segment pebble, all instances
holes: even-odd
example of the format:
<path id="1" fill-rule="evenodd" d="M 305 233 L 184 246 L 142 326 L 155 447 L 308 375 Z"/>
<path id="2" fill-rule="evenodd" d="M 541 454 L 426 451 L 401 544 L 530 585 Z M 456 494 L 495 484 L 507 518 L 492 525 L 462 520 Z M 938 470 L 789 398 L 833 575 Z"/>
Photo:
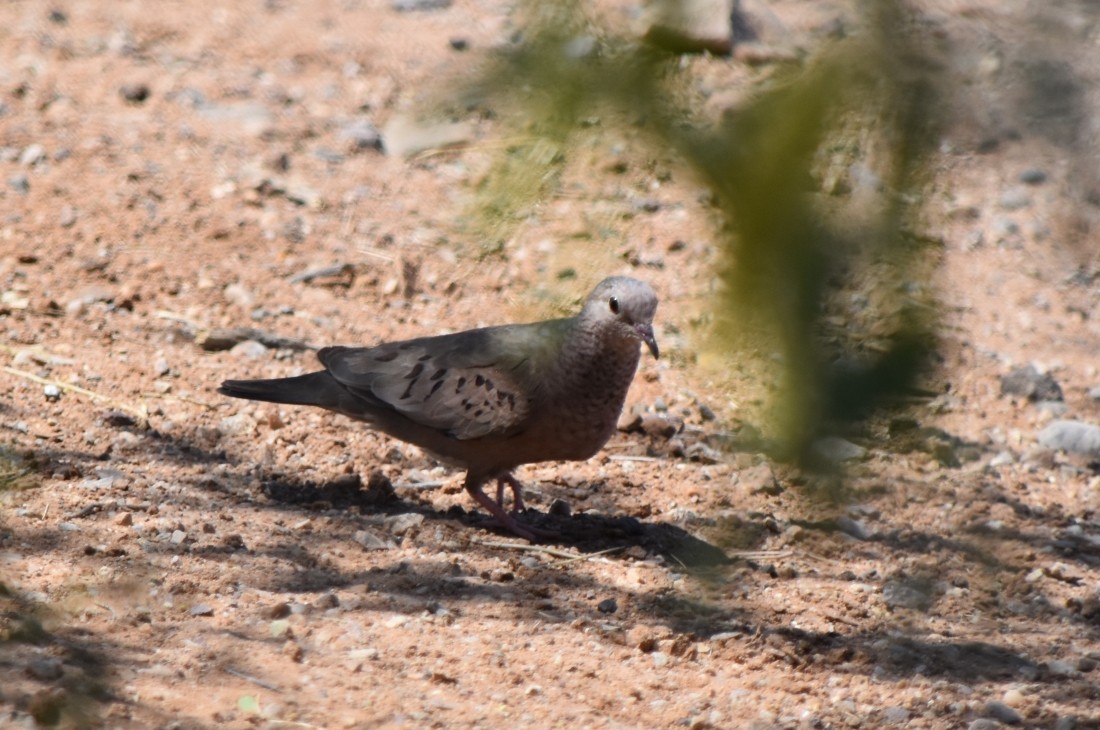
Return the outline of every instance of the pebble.
<path id="1" fill-rule="evenodd" d="M 61 396 L 61 389 L 56 385 L 52 384 L 48 384 L 43 387 L 43 394 L 47 401 L 51 402 L 55 402 L 59 400 Z"/>
<path id="2" fill-rule="evenodd" d="M 1031 199 L 1030 195 L 1026 189 L 1022 187 L 1016 186 L 1005 191 L 1001 196 L 999 200 L 1000 207 L 1008 211 L 1017 210 L 1031 205 Z"/>
<path id="3" fill-rule="evenodd" d="M 27 667 L 27 674 L 36 679 L 43 681 L 52 681 L 61 678 L 63 674 L 63 667 L 61 661 L 53 657 L 32 658 Z"/>
<path id="4" fill-rule="evenodd" d="M 382 135 L 373 123 L 366 119 L 357 119 L 347 124 L 341 129 L 340 136 L 349 142 L 354 151 L 382 150 Z"/>
<path id="5" fill-rule="evenodd" d="M 419 12 L 445 9 L 451 6 L 453 0 L 393 0 L 390 7 L 397 12 Z"/>
<path id="6" fill-rule="evenodd" d="M 1024 694 L 1018 689 L 1013 688 L 1006 691 L 1005 692 L 1002 699 L 1005 704 L 1013 708 L 1018 707 L 1024 704 L 1025 698 Z"/>
<path id="7" fill-rule="evenodd" d="M 1020 182 L 1030 185 L 1038 185 L 1044 183 L 1047 179 L 1047 173 L 1043 170 L 1036 168 L 1030 168 L 1021 172 L 1018 178 Z"/>
<path id="8" fill-rule="evenodd" d="M 1015 369 L 1000 378 L 1001 395 L 1017 395 L 1026 397 L 1029 401 L 1063 401 L 1063 393 L 1059 384 L 1050 373 L 1040 373 L 1033 365 L 1029 364 Z"/>
<path id="9" fill-rule="evenodd" d="M 398 157 L 410 157 L 420 152 L 448 147 L 467 142 L 474 137 L 474 126 L 464 122 L 429 122 L 398 114 L 391 118 L 383 130 L 383 147 L 387 155 Z"/>
<path id="10" fill-rule="evenodd" d="M 1011 451 L 1004 450 L 999 452 L 990 460 L 989 465 L 991 467 L 999 467 L 1013 464 L 1016 460 Z"/>
<path id="11" fill-rule="evenodd" d="M 387 538 L 384 538 L 372 531 L 363 529 L 356 531 L 353 538 L 355 542 L 359 544 L 366 550 L 382 550 L 391 549 L 396 547 L 395 543 Z"/>
<path id="12" fill-rule="evenodd" d="M 602 613 L 609 614 L 615 613 L 618 609 L 617 602 L 614 598 L 608 598 L 601 601 L 597 604 L 597 610 Z"/>
<path id="13" fill-rule="evenodd" d="M 265 345 L 255 340 L 244 340 L 233 346 L 230 350 L 230 354 L 245 359 L 258 359 L 267 355 L 268 349 Z"/>
<path id="14" fill-rule="evenodd" d="M 1068 662 L 1060 660 L 1057 660 L 1047 663 L 1046 668 L 1051 675 L 1058 677 L 1068 677 L 1076 674 L 1076 670 L 1072 664 Z"/>
<path id="15" fill-rule="evenodd" d="M 395 535 L 403 535 L 412 529 L 421 525 L 424 521 L 424 515 L 419 513 L 405 513 L 391 517 L 386 520 L 389 526 L 391 533 Z"/>
<path id="16" fill-rule="evenodd" d="M 142 103 L 148 99 L 151 94 L 149 86 L 143 83 L 126 83 L 120 87 L 119 92 L 120 96 L 128 102 L 136 104 Z"/>
<path id="17" fill-rule="evenodd" d="M 866 449 L 843 438 L 832 436 L 819 439 L 811 445 L 811 449 L 814 454 L 825 461 L 836 463 L 864 458 L 868 454 Z"/>
<path id="18" fill-rule="evenodd" d="M 837 526 L 840 531 L 856 539 L 861 541 L 869 539 L 870 533 L 863 523 L 848 516 L 840 516 L 836 522 Z"/>
<path id="19" fill-rule="evenodd" d="M 1015 725 L 1022 723 L 1023 719 L 1019 713 L 1007 704 L 998 700 L 994 700 L 987 703 L 984 709 L 983 714 L 1004 724 Z"/>
<path id="20" fill-rule="evenodd" d="M 731 7 L 721 2 L 710 2 L 706 0 L 683 0 L 675 3 L 646 3 L 647 16 L 643 20 L 645 31 L 645 41 L 676 53 L 707 52 L 723 55 L 729 54 L 733 48 L 733 35 L 731 25 Z"/>
<path id="21" fill-rule="evenodd" d="M 189 611 L 190 615 L 195 616 L 212 616 L 214 613 L 214 608 L 208 604 L 200 603 L 191 607 Z"/>
<path id="22" fill-rule="evenodd" d="M 1001 724 L 995 720 L 987 718 L 979 718 L 974 720 L 967 726 L 967 730 L 999 730 Z"/>
<path id="23" fill-rule="evenodd" d="M 906 582 L 895 580 L 886 583 L 881 590 L 886 604 L 892 607 L 898 607 L 916 610 L 926 610 L 932 604 L 932 597 L 929 590 L 921 586 L 914 585 L 913 582 Z"/>
<path id="24" fill-rule="evenodd" d="M 670 660 L 669 656 L 665 653 L 661 651 L 653 651 L 650 655 L 652 659 L 654 666 L 659 668 L 667 666 Z"/>
<path id="25" fill-rule="evenodd" d="M 223 435 L 245 435 L 250 434 L 255 431 L 256 424 L 255 420 L 247 414 L 243 413 L 239 413 L 219 420 L 218 431 Z"/>
<path id="26" fill-rule="evenodd" d="M 30 189 L 29 180 L 25 174 L 19 173 L 9 177 L 7 182 L 10 188 L 16 192 L 22 194 L 28 193 Z"/>
<path id="27" fill-rule="evenodd" d="M 24 166 L 30 167 L 46 159 L 47 157 L 46 151 L 43 145 L 35 143 L 27 146 L 20 155 L 19 159 L 19 163 Z"/>
<path id="28" fill-rule="evenodd" d="M 1100 456 L 1100 426 L 1083 422 L 1071 420 L 1056 420 L 1047 425 L 1038 435 L 1038 443 L 1044 448 L 1064 451 L 1092 456 Z"/>
<path id="29" fill-rule="evenodd" d="M 226 300 L 239 306 L 244 309 L 251 309 L 254 303 L 254 297 L 251 292 L 239 283 L 232 283 L 227 285 L 223 291 Z"/>
<path id="30" fill-rule="evenodd" d="M 58 224 L 65 229 L 75 224 L 77 217 L 76 211 L 74 207 L 70 205 L 66 205 L 61 208 L 58 220 Z"/>
<path id="31" fill-rule="evenodd" d="M 167 375 L 172 371 L 168 362 L 165 357 L 160 357 L 155 361 L 153 370 L 156 376 L 162 377 Z"/>
<path id="32" fill-rule="evenodd" d="M 884 718 L 888 723 L 895 724 L 900 724 L 908 722 L 910 715 L 909 711 L 901 707 L 889 707 L 884 710 Z"/>

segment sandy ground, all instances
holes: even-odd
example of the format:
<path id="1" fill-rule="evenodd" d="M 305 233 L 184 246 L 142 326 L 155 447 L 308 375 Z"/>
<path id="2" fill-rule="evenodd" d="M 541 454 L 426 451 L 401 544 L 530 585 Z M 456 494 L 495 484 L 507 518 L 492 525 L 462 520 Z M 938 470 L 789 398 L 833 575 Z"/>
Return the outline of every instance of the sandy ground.
<path id="1" fill-rule="evenodd" d="M 494 253 L 460 223 L 503 145 L 501 122 L 478 112 L 461 119 L 466 145 L 405 159 L 372 148 L 363 122 L 384 126 L 440 91 L 515 32 L 509 4 L 460 2 L 439 11 L 397 12 L 386 2 L 112 3 L 5 2 L 0 8 L 0 440 L 10 467 L 0 504 L 0 725 L 96 727 L 718 727 L 1100 728 L 1100 495 L 1094 462 L 1037 447 L 1036 434 L 1055 416 L 1098 422 L 1097 287 L 1058 221 L 1070 170 L 1042 140 L 1016 136 L 987 154 L 947 145 L 927 232 L 944 243 L 936 283 L 946 306 L 937 397 L 849 435 L 867 453 L 852 464 L 841 505 L 814 496 L 802 474 L 749 449 L 717 450 L 746 418 L 745 397 L 697 365 L 718 258 L 705 191 L 676 165 L 623 132 L 595 133 L 568 151 L 568 170 Z M 646 417 L 589 462 L 524 467 L 530 505 L 563 534 L 539 547 L 484 529 L 456 474 L 417 451 L 326 412 L 225 400 L 213 391 L 223 378 L 288 376 L 315 367 L 309 344 L 368 343 L 568 312 L 595 280 L 619 272 L 647 279 L 662 297 L 656 329 L 664 357 L 644 360 L 626 406 Z M 1027 362 L 1054 376 L 1065 403 L 1041 405 L 1000 393 L 1000 377 Z M 700 74 L 732 98 L 768 68 L 697 58 Z M 199 345 L 217 327 L 249 327 L 289 340 L 211 351 Z M 828 22 L 829 5 L 776 3 L 792 29 Z M 545 515 L 556 500 L 571 507 L 572 517 Z M 1045 179 L 1022 184 L 1020 173 L 1038 167 Z M 609 5 L 606 16 L 628 23 L 628 10 Z"/>

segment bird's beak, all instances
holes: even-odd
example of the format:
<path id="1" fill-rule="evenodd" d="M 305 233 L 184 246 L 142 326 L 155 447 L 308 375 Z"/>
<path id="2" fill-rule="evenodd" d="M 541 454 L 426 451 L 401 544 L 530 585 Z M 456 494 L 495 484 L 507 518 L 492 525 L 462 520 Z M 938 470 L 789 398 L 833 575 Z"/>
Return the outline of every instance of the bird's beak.
<path id="1" fill-rule="evenodd" d="M 645 344 L 656 360 L 659 359 L 659 349 L 654 336 L 652 326 L 648 324 L 636 324 L 635 329 L 639 337 Z"/>

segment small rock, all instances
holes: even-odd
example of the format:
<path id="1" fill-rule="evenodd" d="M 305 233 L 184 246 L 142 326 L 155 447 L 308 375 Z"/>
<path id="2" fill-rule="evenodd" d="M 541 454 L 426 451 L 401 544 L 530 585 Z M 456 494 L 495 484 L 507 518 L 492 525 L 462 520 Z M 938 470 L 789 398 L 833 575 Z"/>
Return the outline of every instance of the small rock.
<path id="1" fill-rule="evenodd" d="M 882 593 L 887 605 L 893 608 L 902 608 L 925 611 L 931 606 L 933 599 L 930 586 L 919 580 L 892 580 L 883 585 Z"/>
<path id="2" fill-rule="evenodd" d="M 382 137 L 378 129 L 367 119 L 357 119 L 343 127 L 340 133 L 341 137 L 348 141 L 355 151 L 382 150 Z"/>
<path id="3" fill-rule="evenodd" d="M 646 28 L 644 37 L 647 42 L 675 53 L 690 53 L 707 52 L 724 55 L 729 54 L 733 46 L 731 19 L 735 4 L 734 0 L 679 0 L 675 2 L 659 2 L 649 3 L 647 9 L 649 16 L 644 22 Z"/>
<path id="4" fill-rule="evenodd" d="M 615 613 L 618 607 L 615 598 L 609 598 L 601 601 L 597 604 L 597 610 L 602 613 L 609 614 Z"/>
<path id="5" fill-rule="evenodd" d="M 463 122 L 429 122 L 416 119 L 410 116 L 397 114 L 383 128 L 383 146 L 386 154 L 397 157 L 410 157 L 421 152 L 455 146 L 469 141 L 474 135 L 474 128 L 470 124 Z"/>
<path id="6" fill-rule="evenodd" d="M 1091 456 L 1100 456 L 1100 426 L 1073 420 L 1056 420 L 1047 425 L 1038 435 L 1038 441 L 1041 446 L 1048 449 L 1059 450 Z"/>
<path id="7" fill-rule="evenodd" d="M 186 538 L 186 532 L 179 530 L 173 530 L 170 540 L 170 543 L 174 545 L 179 545 L 183 543 Z"/>
<path id="8" fill-rule="evenodd" d="M 1047 179 L 1047 173 L 1041 169 L 1035 168 L 1029 168 L 1020 173 L 1018 178 L 1020 182 L 1030 185 L 1038 185 L 1044 183 Z"/>
<path id="9" fill-rule="evenodd" d="M 224 288 L 223 293 L 226 300 L 239 306 L 244 309 L 248 309 L 252 307 L 254 303 L 254 295 L 239 283 L 231 283 Z"/>
<path id="10" fill-rule="evenodd" d="M 353 539 L 366 550 L 383 550 L 392 549 L 396 547 L 395 543 L 387 538 L 384 538 L 371 530 L 356 530 Z"/>
<path id="11" fill-rule="evenodd" d="M 165 357 L 160 357 L 155 361 L 153 370 L 156 376 L 162 377 L 167 375 L 172 371 L 168 362 Z"/>
<path id="12" fill-rule="evenodd" d="M 910 715 L 909 711 L 901 707 L 889 707 L 884 710 L 884 718 L 887 723 L 896 724 L 902 724 L 908 722 Z"/>
<path id="13" fill-rule="evenodd" d="M 847 516 L 841 516 L 835 521 L 839 530 L 860 541 L 869 539 L 870 533 L 862 522 Z"/>
<path id="14" fill-rule="evenodd" d="M 195 616 L 212 616 L 214 613 L 214 608 L 208 604 L 200 603 L 191 607 L 189 611 L 190 615 Z"/>
<path id="15" fill-rule="evenodd" d="M 53 681 L 62 677 L 63 673 L 63 669 L 62 662 L 56 658 L 52 657 L 40 657 L 31 660 L 27 666 L 26 670 L 28 675 L 41 681 Z"/>
<path id="16" fill-rule="evenodd" d="M 147 100 L 151 94 L 149 86 L 143 83 L 127 83 L 120 87 L 119 92 L 120 96 L 126 101 L 135 104 L 140 104 Z"/>
<path id="17" fill-rule="evenodd" d="M 1062 389 L 1053 376 L 1048 373 L 1040 373 L 1033 365 L 1029 364 L 1015 369 L 1000 379 L 1001 394 L 1024 396 L 1030 401 L 1063 401 Z"/>
<path id="18" fill-rule="evenodd" d="M 445 9 L 451 6 L 453 0 L 392 0 L 391 4 L 391 8 L 398 12 L 419 12 Z"/>
<path id="19" fill-rule="evenodd" d="M 640 432 L 643 420 L 642 414 L 624 410 L 617 423 L 617 429 L 622 432 Z"/>
<path id="20" fill-rule="evenodd" d="M 22 194 L 28 193 L 30 189 L 29 180 L 26 174 L 19 173 L 9 177 L 7 182 L 10 188 L 16 192 Z"/>
<path id="21" fill-rule="evenodd" d="M 677 433 L 683 424 L 679 420 L 668 416 L 648 415 L 642 417 L 640 428 L 647 435 L 651 437 L 666 439 L 670 438 Z"/>
<path id="22" fill-rule="evenodd" d="M 419 513 L 407 513 L 397 515 L 387 519 L 391 533 L 395 535 L 403 535 L 412 529 L 421 525 L 424 521 L 424 515 Z"/>
<path id="23" fill-rule="evenodd" d="M 1076 670 L 1072 664 L 1068 662 L 1060 660 L 1057 660 L 1047 663 L 1046 668 L 1049 673 L 1056 677 L 1068 677 L 1076 674 Z"/>
<path id="24" fill-rule="evenodd" d="M 247 435 L 254 432 L 256 425 L 255 420 L 247 414 L 243 413 L 238 414 L 224 418 L 219 421 L 218 430 L 222 435 Z"/>
<path id="25" fill-rule="evenodd" d="M 70 205 L 66 205 L 61 208 L 58 220 L 58 224 L 65 229 L 75 224 L 77 219 L 76 210 Z"/>
<path id="26" fill-rule="evenodd" d="M 251 339 L 242 341 L 234 345 L 230 349 L 230 353 L 238 357 L 246 359 L 258 359 L 266 356 L 268 352 L 268 348 L 260 342 Z"/>
<path id="27" fill-rule="evenodd" d="M 451 48 L 456 51 L 466 51 L 469 47 L 469 42 L 466 38 L 460 37 L 451 37 L 448 42 Z"/>
<path id="28" fill-rule="evenodd" d="M 133 523 L 133 517 L 131 512 L 121 512 L 114 518 L 114 523 L 119 526 L 131 526 Z"/>
<path id="29" fill-rule="evenodd" d="M 1002 701 L 994 700 L 987 703 L 983 711 L 984 715 L 1005 724 L 1016 725 L 1023 722 L 1022 716 L 1014 709 Z"/>
<path id="30" fill-rule="evenodd" d="M 1003 696 L 1004 703 L 1013 708 L 1020 707 L 1025 701 L 1025 695 L 1018 689 L 1013 688 L 1006 691 Z"/>
<path id="31" fill-rule="evenodd" d="M 61 396 L 61 390 L 56 384 L 48 384 L 43 387 L 43 394 L 47 401 L 51 402 L 55 402 L 59 400 Z"/>
<path id="32" fill-rule="evenodd" d="M 1017 210 L 1031 205 L 1031 199 L 1030 195 L 1026 189 L 1022 187 L 1016 186 L 1005 191 L 1001 196 L 998 202 L 1001 208 L 1010 211 Z"/>
<path id="33" fill-rule="evenodd" d="M 654 666 L 659 668 L 667 666 L 670 660 L 669 656 L 665 653 L 660 651 L 654 651 L 650 654 Z"/>
<path id="34" fill-rule="evenodd" d="M 819 439 L 811 445 L 811 451 L 819 458 L 832 463 L 837 463 L 864 458 L 868 452 L 865 448 L 839 437 L 832 436 Z"/>
<path id="35" fill-rule="evenodd" d="M 997 453 L 989 462 L 989 466 L 994 468 L 1013 464 L 1015 462 L 1015 458 L 1011 451 L 1004 450 Z"/>
<path id="36" fill-rule="evenodd" d="M 967 730 L 999 730 L 1001 724 L 995 720 L 987 718 L 979 718 L 974 720 L 967 726 Z"/>
<path id="37" fill-rule="evenodd" d="M 20 155 L 19 159 L 19 163 L 24 166 L 30 167 L 46 159 L 47 155 L 44 146 L 36 143 L 27 146 Z"/>

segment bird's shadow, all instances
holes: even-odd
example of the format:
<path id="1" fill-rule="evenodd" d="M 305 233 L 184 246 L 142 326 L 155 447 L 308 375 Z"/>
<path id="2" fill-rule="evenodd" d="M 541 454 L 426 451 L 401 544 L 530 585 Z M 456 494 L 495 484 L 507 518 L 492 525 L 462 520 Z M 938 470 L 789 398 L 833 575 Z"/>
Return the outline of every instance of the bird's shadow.
<path id="1" fill-rule="evenodd" d="M 688 569 L 702 569 L 730 563 L 731 559 L 721 548 L 705 541 L 676 525 L 662 522 L 646 522 L 630 516 L 617 516 L 591 512 L 569 515 L 552 514 L 529 508 L 518 517 L 522 524 L 550 534 L 541 545 L 570 547 L 581 553 L 618 552 L 638 546 L 650 554 L 660 555 L 672 563 Z M 351 510 L 363 514 L 394 514 L 417 512 L 429 520 L 457 520 L 472 530 L 486 527 L 486 516 L 479 512 L 469 512 L 457 504 L 443 513 L 421 503 L 403 500 L 384 476 L 372 474 L 364 485 L 356 475 L 323 483 L 304 482 L 283 477 L 265 479 L 262 484 L 263 493 L 272 502 L 299 508 Z M 501 539 L 520 539 L 501 529 Z"/>

